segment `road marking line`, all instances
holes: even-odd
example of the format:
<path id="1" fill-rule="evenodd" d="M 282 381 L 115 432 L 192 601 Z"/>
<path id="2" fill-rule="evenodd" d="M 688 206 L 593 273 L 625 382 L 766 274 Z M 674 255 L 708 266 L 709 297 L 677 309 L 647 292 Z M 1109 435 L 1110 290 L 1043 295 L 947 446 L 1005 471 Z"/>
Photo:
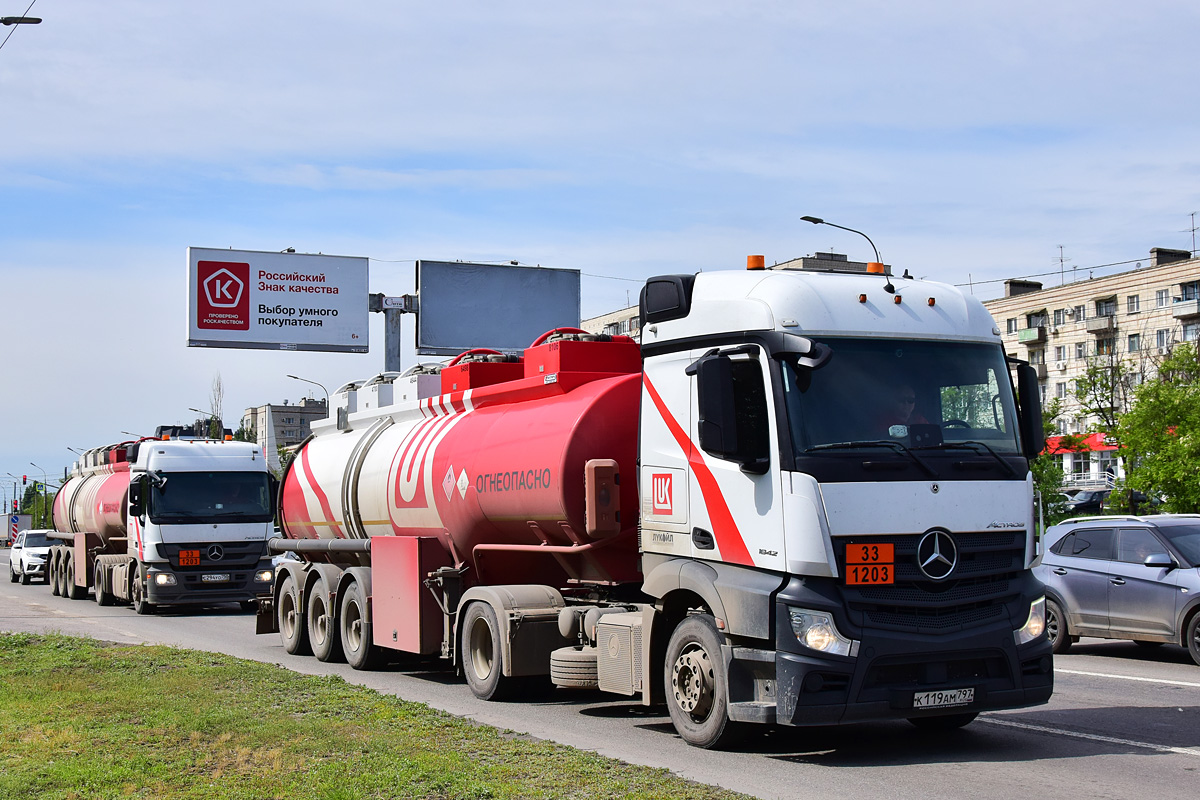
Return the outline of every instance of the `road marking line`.
<path id="1" fill-rule="evenodd" d="M 1018 722 L 1001 719 L 994 716 L 979 717 L 978 721 L 1009 727 L 1056 735 L 1063 735 L 1071 737 L 1107 743 L 1153 750 L 1159 752 L 1180 754 L 1200 757 L 1200 749 L 1184 748 L 1161 745 L 1080 732 L 1066 729 Z"/>
<path id="2" fill-rule="evenodd" d="M 1055 668 L 1054 672 L 1056 673 L 1096 677 L 1114 678 L 1133 681 L 1153 683 L 1181 686 L 1192 688 L 1200 688 L 1200 683 L 1151 678 L 1122 675 L 1118 674 L 1100 673 L 1070 670 Z"/>

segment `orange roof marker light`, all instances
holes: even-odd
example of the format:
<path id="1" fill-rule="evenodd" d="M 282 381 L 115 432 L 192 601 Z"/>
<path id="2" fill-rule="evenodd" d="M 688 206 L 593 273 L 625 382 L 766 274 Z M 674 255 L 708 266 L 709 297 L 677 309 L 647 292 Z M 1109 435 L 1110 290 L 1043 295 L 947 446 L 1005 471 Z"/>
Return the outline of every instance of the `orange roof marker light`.
<path id="1" fill-rule="evenodd" d="M 927 302 L 928 306 L 933 307 L 936 303 L 936 299 L 933 297 L 928 297 Z"/>
<path id="2" fill-rule="evenodd" d="M 765 269 L 765 255 L 747 255 L 747 270 L 761 270 Z"/>
<path id="3" fill-rule="evenodd" d="M 902 296 L 898 294 L 894 296 L 894 303 L 898 305 L 901 304 L 902 300 Z"/>
<path id="4" fill-rule="evenodd" d="M 867 272 L 873 274 L 885 274 L 886 270 L 885 266 L 882 262 L 873 261 L 867 262 L 866 269 Z"/>

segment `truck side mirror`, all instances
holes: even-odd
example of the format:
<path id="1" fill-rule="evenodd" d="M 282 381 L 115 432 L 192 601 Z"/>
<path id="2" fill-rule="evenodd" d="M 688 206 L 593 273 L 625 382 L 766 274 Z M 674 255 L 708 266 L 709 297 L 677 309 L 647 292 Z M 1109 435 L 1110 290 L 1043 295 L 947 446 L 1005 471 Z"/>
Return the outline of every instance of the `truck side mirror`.
<path id="1" fill-rule="evenodd" d="M 1042 414 L 1037 374 L 1033 366 L 1026 364 L 1020 364 L 1017 369 L 1018 382 L 1019 424 L 1019 431 L 1022 439 L 1024 455 L 1029 458 L 1033 458 L 1040 454 L 1045 446 L 1045 437 L 1042 420 Z"/>
<path id="2" fill-rule="evenodd" d="M 709 356 L 700 360 L 696 366 L 699 417 L 698 424 L 699 443 L 702 450 L 715 457 L 733 460 L 738 454 L 738 443 L 731 359 L 725 356 Z"/>
<path id="3" fill-rule="evenodd" d="M 141 516 L 144 512 L 143 497 L 142 492 L 143 484 L 140 478 L 135 478 L 130 481 L 128 488 L 129 515 L 134 517 Z"/>

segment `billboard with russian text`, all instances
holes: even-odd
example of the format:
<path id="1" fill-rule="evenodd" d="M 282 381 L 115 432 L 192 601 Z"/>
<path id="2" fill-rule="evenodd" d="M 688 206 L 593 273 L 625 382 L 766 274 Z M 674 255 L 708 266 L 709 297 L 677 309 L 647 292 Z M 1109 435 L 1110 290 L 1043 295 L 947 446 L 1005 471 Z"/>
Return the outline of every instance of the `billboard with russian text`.
<path id="1" fill-rule="evenodd" d="M 188 346 L 368 353 L 368 258 L 216 249 L 188 247 L 188 279 L 189 295 Z"/>

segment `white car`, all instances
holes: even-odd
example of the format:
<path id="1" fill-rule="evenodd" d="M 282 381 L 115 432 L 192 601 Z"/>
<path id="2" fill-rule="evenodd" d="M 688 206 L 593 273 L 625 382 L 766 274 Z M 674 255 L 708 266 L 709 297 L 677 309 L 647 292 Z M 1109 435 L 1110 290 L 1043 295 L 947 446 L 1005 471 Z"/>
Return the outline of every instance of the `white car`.
<path id="1" fill-rule="evenodd" d="M 58 542 L 48 539 L 47 535 L 54 531 L 46 530 L 27 530 L 19 533 L 9 553 L 10 580 L 27 586 L 34 577 L 47 581 L 46 560 L 50 547 Z"/>

